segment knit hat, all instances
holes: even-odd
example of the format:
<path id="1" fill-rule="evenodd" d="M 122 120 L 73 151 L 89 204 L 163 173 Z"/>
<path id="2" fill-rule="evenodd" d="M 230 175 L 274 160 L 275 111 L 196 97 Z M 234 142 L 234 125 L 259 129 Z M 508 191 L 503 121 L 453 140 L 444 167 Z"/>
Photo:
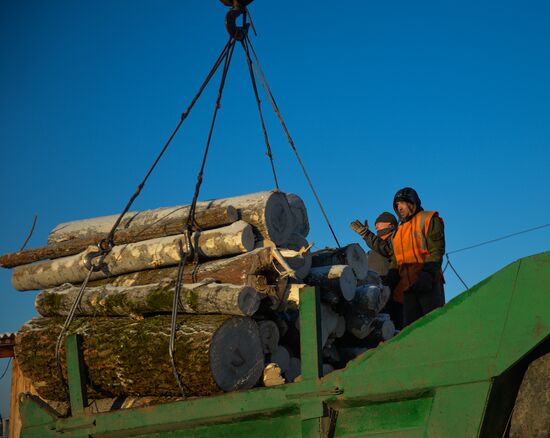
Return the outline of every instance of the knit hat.
<path id="1" fill-rule="evenodd" d="M 383 212 L 376 218 L 375 223 L 375 224 L 381 222 L 391 223 L 395 229 L 398 225 L 398 222 L 395 216 L 389 212 Z"/>

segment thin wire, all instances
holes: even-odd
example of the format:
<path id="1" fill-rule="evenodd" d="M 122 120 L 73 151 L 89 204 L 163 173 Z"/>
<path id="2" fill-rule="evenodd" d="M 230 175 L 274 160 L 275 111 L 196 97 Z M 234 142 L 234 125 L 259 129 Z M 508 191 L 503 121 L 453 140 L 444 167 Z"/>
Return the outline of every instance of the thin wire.
<path id="1" fill-rule="evenodd" d="M 277 116 L 286 135 L 289 143 L 295 154 L 308 183 L 313 193 L 329 228 L 338 247 L 340 248 L 341 246 L 338 240 L 328 217 L 320 199 L 316 191 L 298 152 L 296 148 L 293 140 L 289 132 L 269 86 L 267 79 L 262 69 L 257 55 L 248 35 L 246 37 L 247 43 L 250 48 L 255 60 L 254 68 L 258 75 L 261 84 L 272 106 L 274 111 Z"/>
<path id="2" fill-rule="evenodd" d="M 61 382 L 65 385 L 65 381 L 62 370 L 60 354 L 61 345 L 64 336 L 70 325 L 72 321 L 76 311 L 79 305 L 84 291 L 91 277 L 91 275 L 94 271 L 94 267 L 90 268 L 86 277 L 72 305 L 68 315 L 62 328 L 58 336 L 55 349 L 55 354 L 57 369 L 58 376 Z"/>
<path id="3" fill-rule="evenodd" d="M 198 252 L 193 250 L 192 237 L 192 224 L 194 221 L 196 206 L 199 194 L 212 137 L 218 112 L 221 106 L 221 100 L 225 84 L 235 45 L 235 41 L 232 37 L 228 44 L 230 49 L 225 52 L 224 61 L 224 65 L 219 87 L 214 111 L 200 169 L 197 177 L 197 181 L 194 194 L 186 224 L 187 251 L 183 252 L 183 246 L 181 240 L 179 242 L 179 251 L 180 257 L 176 282 L 172 306 L 169 347 L 169 355 L 174 376 L 183 397 L 186 398 L 186 390 L 181 381 L 176 365 L 175 361 L 177 321 L 178 305 L 180 305 L 180 298 L 184 268 L 187 258 L 193 252 L 198 263 Z"/>
<path id="4" fill-rule="evenodd" d="M 13 357 L 9 357 L 9 359 L 5 369 L 0 377 L 0 380 L 2 380 L 5 376 L 9 368 L 12 358 Z"/>
<path id="5" fill-rule="evenodd" d="M 267 130 L 266 128 L 262 110 L 260 97 L 259 96 L 253 68 L 247 43 L 247 39 L 240 41 L 246 56 L 246 59 L 249 70 L 252 86 L 254 93 L 256 101 L 260 119 L 267 151 L 266 154 L 269 158 L 275 183 L 276 188 L 279 189 L 278 181 L 274 163 L 272 151 L 269 141 Z"/>
<path id="6" fill-rule="evenodd" d="M 132 196 L 130 198 L 124 209 L 118 217 L 110 231 L 107 238 L 108 243 L 112 243 L 114 239 L 114 235 L 117 228 L 120 224 L 124 216 L 129 210 L 131 206 L 140 193 L 149 177 L 160 160 L 187 117 L 209 82 L 212 77 L 216 72 L 230 47 L 231 38 L 226 44 L 217 59 L 214 65 L 203 82 L 199 90 L 187 108 L 182 114 L 179 121 L 163 147 L 150 168 Z"/>
<path id="7" fill-rule="evenodd" d="M 465 286 L 466 290 L 469 290 L 469 288 L 467 285 L 458 273 L 452 264 L 449 258 L 448 254 L 446 254 L 447 262 L 445 269 L 448 267 L 446 266 L 450 266 L 453 271 L 457 277 L 462 283 Z"/>
<path id="8" fill-rule="evenodd" d="M 258 93 L 257 85 L 255 77 L 253 64 L 248 46 L 247 39 L 243 39 L 245 40 L 240 41 L 243 48 L 245 54 L 251 80 L 252 86 L 254 93 L 256 101 L 265 141 L 267 151 L 266 155 L 269 157 L 272 170 L 274 177 L 275 184 L 277 189 L 279 189 L 278 181 L 274 164 L 272 150 L 270 145 L 261 105 L 261 100 Z"/>
<path id="9" fill-rule="evenodd" d="M 187 221 L 186 227 L 189 228 L 194 220 L 196 205 L 198 199 L 204 171 L 216 120 L 218 111 L 221 106 L 221 100 L 227 74 L 232 57 L 235 45 L 235 40 L 231 37 L 228 46 L 229 48 L 224 59 L 224 66 L 219 88 L 214 112 L 209 132 L 201 166 L 198 176 L 192 203 Z"/>
<path id="10" fill-rule="evenodd" d="M 541 229 L 550 226 L 550 223 L 543 225 L 524 230 L 493 239 L 476 244 L 446 253 L 446 255 L 453 254 L 482 246 L 506 239 L 512 237 L 523 234 Z"/>
<path id="11" fill-rule="evenodd" d="M 27 237 L 23 244 L 19 250 L 19 252 L 23 251 L 31 238 L 35 229 L 35 228 L 37 221 L 37 216 L 35 213 L 32 225 Z"/>
<path id="12" fill-rule="evenodd" d="M 177 322 L 178 306 L 180 302 L 180 297 L 184 267 L 189 251 L 185 252 L 183 250 L 183 246 L 180 239 L 178 242 L 178 247 L 180 256 L 180 260 L 178 266 L 175 289 L 173 298 L 171 320 L 170 334 L 169 351 L 169 355 L 174 376 L 183 397 L 186 398 L 186 389 L 181 381 L 175 362 L 175 352 L 176 348 L 175 344 L 177 328 Z"/>

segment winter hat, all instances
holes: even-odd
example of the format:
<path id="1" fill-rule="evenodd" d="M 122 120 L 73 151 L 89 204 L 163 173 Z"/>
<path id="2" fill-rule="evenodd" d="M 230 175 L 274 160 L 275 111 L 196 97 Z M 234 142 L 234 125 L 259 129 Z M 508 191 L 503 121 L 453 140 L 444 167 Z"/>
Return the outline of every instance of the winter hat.
<path id="1" fill-rule="evenodd" d="M 421 205 L 421 201 L 417 193 L 414 189 L 409 187 L 405 187 L 397 192 L 394 197 L 393 206 L 395 211 L 397 212 L 397 202 L 402 201 L 413 204 L 417 206 L 417 211 L 421 211 L 422 209 Z"/>
<path id="2" fill-rule="evenodd" d="M 375 224 L 380 222 L 391 223 L 394 228 L 397 228 L 398 224 L 398 222 L 395 216 L 389 212 L 383 212 L 376 218 L 375 223 Z"/>

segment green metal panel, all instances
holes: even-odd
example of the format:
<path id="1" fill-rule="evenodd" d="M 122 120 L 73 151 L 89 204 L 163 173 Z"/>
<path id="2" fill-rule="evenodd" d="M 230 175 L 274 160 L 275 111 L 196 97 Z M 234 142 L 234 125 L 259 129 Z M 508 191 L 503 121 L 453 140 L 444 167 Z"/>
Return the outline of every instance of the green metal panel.
<path id="1" fill-rule="evenodd" d="M 81 337 L 78 335 L 72 335 L 67 337 L 66 341 L 67 369 L 69 389 L 69 395 L 72 415 L 80 415 L 84 413 L 84 409 L 87 404 L 87 398 L 83 362 L 81 356 Z"/>
<path id="2" fill-rule="evenodd" d="M 323 378 L 318 378 L 318 297 L 314 290 L 303 290 L 301 296 L 302 361 L 305 365 L 303 380 L 298 383 L 233 393 L 142 408 L 124 410 L 94 415 L 77 415 L 67 418 L 58 418 L 31 397 L 24 397 L 21 407 L 23 422 L 23 436 L 36 437 L 111 436 L 176 437 L 201 436 L 270 436 L 274 437 L 323 436 L 333 429 L 336 436 L 419 437 L 477 436 L 480 431 L 493 381 L 543 341 L 548 342 L 550 322 L 550 252 L 526 258 L 512 264 L 404 330 L 400 335 L 349 363 L 345 369 L 334 372 Z"/>
<path id="3" fill-rule="evenodd" d="M 357 437 L 382 436 L 386 435 L 393 436 L 398 432 L 403 436 L 412 437 L 423 436 L 434 398 L 429 394 L 422 397 L 402 400 L 369 403 L 363 406 L 343 408 L 339 411 L 335 433 L 335 437 Z"/>

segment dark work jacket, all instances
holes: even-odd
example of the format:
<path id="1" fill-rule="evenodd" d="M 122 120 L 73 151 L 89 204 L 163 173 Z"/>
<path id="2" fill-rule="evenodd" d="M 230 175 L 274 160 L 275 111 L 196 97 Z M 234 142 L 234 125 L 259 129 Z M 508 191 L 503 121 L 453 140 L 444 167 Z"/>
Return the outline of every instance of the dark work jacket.
<path id="1" fill-rule="evenodd" d="M 369 270 L 375 271 L 381 276 L 384 281 L 390 267 L 391 260 L 393 253 L 392 239 L 395 232 L 390 233 L 386 239 L 381 238 L 376 234 L 369 230 L 368 230 L 363 238 L 368 247 L 372 250 L 368 252 L 368 262 Z"/>

